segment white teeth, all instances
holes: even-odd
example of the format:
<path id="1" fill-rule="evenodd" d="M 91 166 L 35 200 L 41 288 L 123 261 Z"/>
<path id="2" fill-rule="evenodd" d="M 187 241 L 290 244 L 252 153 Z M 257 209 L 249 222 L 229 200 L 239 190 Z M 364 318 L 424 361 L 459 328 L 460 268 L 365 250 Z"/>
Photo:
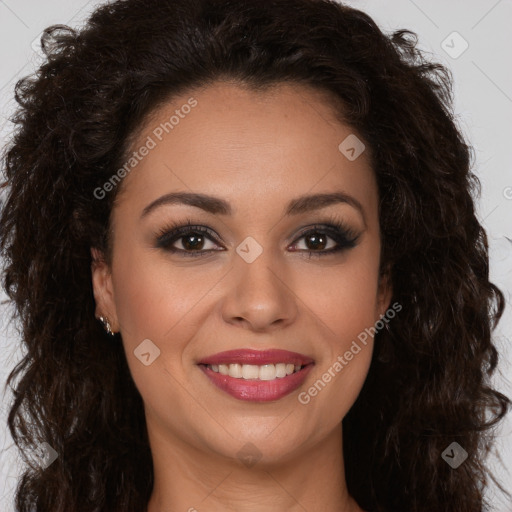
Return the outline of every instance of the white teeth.
<path id="1" fill-rule="evenodd" d="M 243 377 L 242 372 L 242 365 L 238 364 L 230 364 L 229 367 L 229 376 L 232 377 L 237 378 L 241 378 Z"/>
<path id="2" fill-rule="evenodd" d="M 260 379 L 261 380 L 271 380 L 275 379 L 277 375 L 276 366 L 272 364 L 266 364 L 268 365 L 263 365 L 259 368 L 259 372 L 256 377 Z"/>
<path id="3" fill-rule="evenodd" d="M 286 370 L 286 364 L 282 363 L 275 365 L 276 371 L 276 377 L 278 378 L 282 378 L 286 376 L 287 375 Z"/>
<path id="4" fill-rule="evenodd" d="M 259 378 L 259 367 L 255 365 L 242 365 L 241 369 L 242 373 L 242 378 L 245 379 L 255 379 Z"/>
<path id="5" fill-rule="evenodd" d="M 277 363 L 279 364 L 253 365 L 228 364 L 212 365 L 206 365 L 212 370 L 223 375 L 228 375 L 235 378 L 241 378 L 247 380 L 253 380 L 257 379 L 266 381 L 284 377 L 298 371 L 302 368 L 301 365 L 296 365 L 289 363 Z"/>

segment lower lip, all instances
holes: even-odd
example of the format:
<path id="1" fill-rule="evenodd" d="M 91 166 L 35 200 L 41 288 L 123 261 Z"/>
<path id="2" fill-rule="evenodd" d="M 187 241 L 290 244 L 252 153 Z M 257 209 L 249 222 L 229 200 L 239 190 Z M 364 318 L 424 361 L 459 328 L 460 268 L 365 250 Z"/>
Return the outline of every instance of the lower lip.
<path id="1" fill-rule="evenodd" d="M 305 366 L 299 371 L 282 378 L 278 378 L 269 381 L 255 380 L 247 380 L 239 378 L 235 378 L 215 372 L 205 365 L 199 365 L 202 370 L 213 384 L 233 397 L 245 401 L 266 402 L 280 399 L 297 389 L 304 381 L 314 364 L 312 363 Z"/>

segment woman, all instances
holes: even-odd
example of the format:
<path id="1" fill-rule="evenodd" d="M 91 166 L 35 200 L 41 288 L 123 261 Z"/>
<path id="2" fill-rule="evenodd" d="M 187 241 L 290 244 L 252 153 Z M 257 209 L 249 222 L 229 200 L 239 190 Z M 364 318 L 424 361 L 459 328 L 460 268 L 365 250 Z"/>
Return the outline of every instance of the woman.
<path id="1" fill-rule="evenodd" d="M 318 511 L 483 511 L 482 490 L 488 480 L 485 457 L 490 445 L 486 432 L 506 414 L 510 401 L 488 383 L 498 361 L 490 333 L 504 310 L 503 294 L 489 281 L 486 234 L 475 216 L 473 197 L 479 182 L 470 169 L 470 150 L 453 121 L 449 72 L 423 58 L 410 31 L 385 36 L 366 14 L 328 0 L 231 1 L 125 0 L 100 7 L 81 31 L 51 26 L 41 41 L 47 57 L 38 74 L 17 84 L 18 128 L 4 161 L 8 198 L 3 212 L 0 241 L 6 263 L 4 285 L 20 316 L 27 355 L 9 377 L 16 393 L 8 427 L 29 464 L 16 493 L 18 511 Z"/>

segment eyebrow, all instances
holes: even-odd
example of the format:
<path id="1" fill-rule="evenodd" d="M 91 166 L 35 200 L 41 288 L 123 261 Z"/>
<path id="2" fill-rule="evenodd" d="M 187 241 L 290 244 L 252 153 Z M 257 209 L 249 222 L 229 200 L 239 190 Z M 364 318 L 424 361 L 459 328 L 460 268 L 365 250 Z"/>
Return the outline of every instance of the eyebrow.
<path id="1" fill-rule="evenodd" d="M 150 213 L 150 212 L 163 205 L 174 204 L 182 204 L 192 206 L 213 214 L 224 215 L 231 215 L 233 212 L 230 203 L 220 198 L 199 193 L 179 192 L 172 192 L 164 195 L 155 200 L 145 207 L 141 215 L 141 219 Z M 366 225 L 365 213 L 361 203 L 353 197 L 343 192 L 336 192 L 332 193 L 322 193 L 310 195 L 304 195 L 291 200 L 286 207 L 285 216 L 297 215 L 324 208 L 334 204 L 344 203 L 352 206 L 360 212 Z"/>

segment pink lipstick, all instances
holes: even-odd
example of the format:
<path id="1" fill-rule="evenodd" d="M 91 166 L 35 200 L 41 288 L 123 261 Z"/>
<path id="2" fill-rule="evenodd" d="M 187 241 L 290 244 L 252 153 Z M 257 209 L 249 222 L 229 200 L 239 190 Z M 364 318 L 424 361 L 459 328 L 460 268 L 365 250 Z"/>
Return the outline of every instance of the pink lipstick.
<path id="1" fill-rule="evenodd" d="M 242 349 L 218 353 L 201 359 L 198 364 L 210 381 L 219 388 L 235 398 L 242 400 L 262 402 L 277 400 L 296 390 L 304 381 L 314 364 L 314 359 L 298 353 L 279 349 L 256 350 Z"/>

